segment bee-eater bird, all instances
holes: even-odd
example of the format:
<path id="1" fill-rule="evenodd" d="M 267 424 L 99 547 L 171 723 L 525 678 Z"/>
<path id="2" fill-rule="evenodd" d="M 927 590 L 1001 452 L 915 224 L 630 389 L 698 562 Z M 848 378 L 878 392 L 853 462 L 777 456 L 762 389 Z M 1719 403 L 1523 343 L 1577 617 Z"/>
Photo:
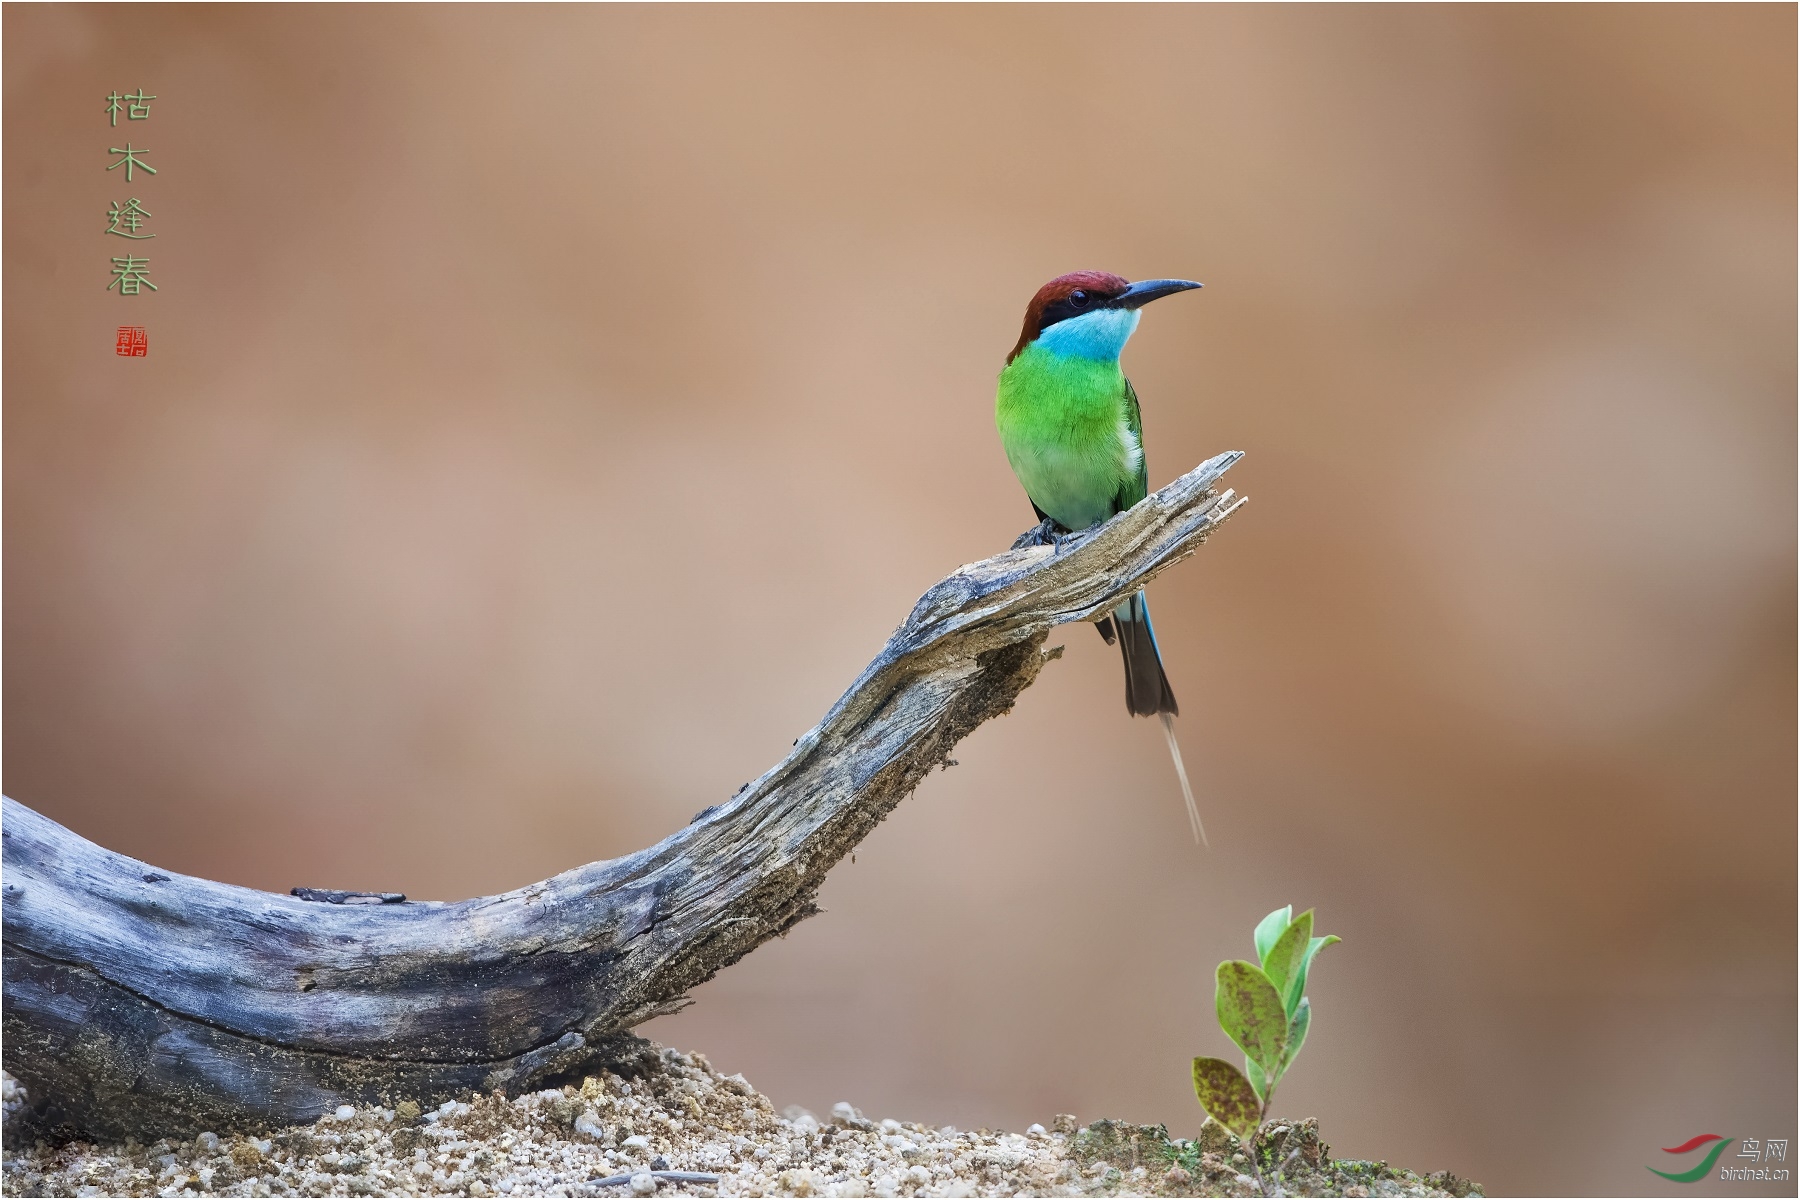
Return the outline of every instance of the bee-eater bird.
<path id="1" fill-rule="evenodd" d="M 1091 528 L 1146 498 L 1147 480 L 1138 397 L 1119 365 L 1120 354 L 1140 320 L 1142 306 L 1161 297 L 1203 286 L 1187 280 L 1161 279 L 1133 282 L 1107 272 L 1087 271 L 1062 275 L 1041 287 L 1028 305 L 1020 337 L 1000 374 L 995 413 L 1003 449 L 1041 522 L 1016 544 L 1060 544 L 1073 533 Z M 1163 669 L 1144 594 L 1140 589 L 1096 624 L 1106 642 L 1120 644 L 1124 662 L 1127 708 L 1132 715 L 1159 715 L 1182 788 L 1196 842 L 1206 839 L 1172 728 L 1178 706 Z"/>

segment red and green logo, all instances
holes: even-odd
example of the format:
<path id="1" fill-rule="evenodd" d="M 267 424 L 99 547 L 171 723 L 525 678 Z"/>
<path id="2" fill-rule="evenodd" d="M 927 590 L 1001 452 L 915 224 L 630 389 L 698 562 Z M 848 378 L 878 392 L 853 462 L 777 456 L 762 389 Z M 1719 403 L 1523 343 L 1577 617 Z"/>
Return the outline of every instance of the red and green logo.
<path id="1" fill-rule="evenodd" d="M 1649 1168 L 1654 1174 L 1678 1183 L 1693 1183 L 1708 1175 L 1723 1152 L 1734 1140 L 1714 1134 L 1700 1134 L 1677 1146 L 1662 1148 L 1665 1153 L 1676 1154 L 1687 1154 L 1709 1143 L 1714 1143 L 1699 1163 L 1688 1171 L 1670 1172 Z"/>

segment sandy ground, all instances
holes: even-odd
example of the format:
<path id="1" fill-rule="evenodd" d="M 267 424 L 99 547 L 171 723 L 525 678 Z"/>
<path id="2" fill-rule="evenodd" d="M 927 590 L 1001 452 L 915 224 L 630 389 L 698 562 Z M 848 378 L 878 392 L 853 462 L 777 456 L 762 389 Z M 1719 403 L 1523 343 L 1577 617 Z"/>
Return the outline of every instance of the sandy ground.
<path id="1" fill-rule="evenodd" d="M 781 1114 L 741 1076 L 722 1076 L 700 1055 L 653 1047 L 629 1075 L 590 1076 L 579 1085 L 513 1098 L 474 1096 L 423 1112 L 411 1101 L 388 1108 L 342 1108 L 312 1126 L 108 1147 L 79 1142 L 9 1148 L 0 1167 L 0 1191 L 19 1196 L 647 1196 L 651 1195 L 884 1197 L 1172 1195 L 1246 1196 L 1275 1195 L 1415 1196 L 1480 1194 L 1473 1185 L 1444 1173 L 1424 1177 L 1378 1164 L 1332 1160 L 1312 1121 L 1266 1125 L 1254 1163 L 1237 1141 L 1209 1121 L 1196 1141 L 1170 1141 L 1162 1129 L 1100 1120 L 1083 1128 L 1069 1115 L 1020 1134 L 869 1120 L 845 1102 L 824 1119 L 794 1107 Z M 8 1075 L 2 1080 L 9 1117 L 25 1097 Z"/>

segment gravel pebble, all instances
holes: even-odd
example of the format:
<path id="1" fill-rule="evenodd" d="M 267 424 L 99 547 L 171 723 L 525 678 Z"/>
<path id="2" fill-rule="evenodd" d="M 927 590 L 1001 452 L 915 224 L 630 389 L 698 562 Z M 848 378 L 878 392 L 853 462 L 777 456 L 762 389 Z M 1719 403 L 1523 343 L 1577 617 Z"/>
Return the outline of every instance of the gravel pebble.
<path id="1" fill-rule="evenodd" d="M 80 1142 L 8 1150 L 0 1161 L 0 1190 L 10 1196 L 469 1196 L 480 1197 L 761 1196 L 883 1197 L 1195 1195 L 1244 1195 L 1247 1158 L 1229 1134 L 1207 1122 L 1196 1141 L 1171 1141 L 1161 1128 L 1102 1121 L 1083 1127 L 1059 1114 L 1053 1134 L 1034 1124 L 1027 1135 L 886 1120 L 874 1125 L 846 1101 L 835 1105 L 827 1122 L 797 1108 L 782 1116 L 740 1076 L 722 1076 L 701 1056 L 646 1045 L 628 1077 L 606 1072 L 574 1086 L 516 1097 L 473 1096 L 428 1110 L 408 1099 L 389 1108 L 342 1106 L 330 1120 L 250 1136 L 234 1133 L 109 1147 Z M 1472 1186 L 1447 1175 L 1423 1178 L 1376 1164 L 1331 1161 L 1313 1122 L 1285 1121 L 1264 1130 L 1265 1164 L 1297 1164 L 1270 1183 L 1287 1195 L 1469 1195 Z M 0 1075 L 0 1095 L 11 1109 L 29 1100 L 11 1075 Z M 716 1177 L 716 1184 L 652 1176 L 663 1169 Z M 622 1175 L 621 1186 L 594 1186 Z"/>

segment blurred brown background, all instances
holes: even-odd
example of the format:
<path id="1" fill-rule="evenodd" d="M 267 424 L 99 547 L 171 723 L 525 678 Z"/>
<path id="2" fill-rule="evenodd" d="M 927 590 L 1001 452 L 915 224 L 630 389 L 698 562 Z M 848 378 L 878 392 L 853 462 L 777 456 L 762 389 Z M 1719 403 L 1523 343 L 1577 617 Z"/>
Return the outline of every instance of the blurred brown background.
<path id="1" fill-rule="evenodd" d="M 1153 485 L 1226 448 L 1249 452 L 1227 481 L 1254 499 L 1205 550 L 1152 588 L 1213 851 L 1194 850 L 1157 727 L 1123 713 L 1118 655 L 1084 628 L 1010 717 L 983 728 L 826 883 L 825 914 L 701 988 L 694 1009 L 646 1028 L 793 1103 L 1014 1130 L 1062 1111 L 1198 1127 L 1186 1060 L 1228 1048 L 1211 1015 L 1211 972 L 1267 910 L 1292 900 L 1346 939 L 1316 971 L 1314 1034 L 1276 1109 L 1318 1116 L 1337 1152 L 1471 1174 L 1497 1192 L 1682 1192 L 1644 1170 L 1692 1134 L 1795 1136 L 1795 9 L 1764 7 L 8 7 L 5 11 L 5 790 L 92 839 L 166 867 L 274 890 L 305 882 L 458 899 L 650 844 L 775 762 L 851 680 L 930 582 L 1002 547 L 1033 519 L 992 432 L 992 384 L 1034 288 L 1077 267 L 1203 279 L 1207 290 L 1154 306 L 1125 358 L 1144 402 Z M 108 203 L 135 194 L 153 214 L 146 243 L 102 236 Z M 109 256 L 146 254 L 155 295 L 107 293 Z M 150 120 L 106 125 L 107 92 L 154 92 Z M 130 186 L 104 168 L 127 137 L 159 172 Z M 114 357 L 118 325 L 147 326 L 148 358 Z"/>

